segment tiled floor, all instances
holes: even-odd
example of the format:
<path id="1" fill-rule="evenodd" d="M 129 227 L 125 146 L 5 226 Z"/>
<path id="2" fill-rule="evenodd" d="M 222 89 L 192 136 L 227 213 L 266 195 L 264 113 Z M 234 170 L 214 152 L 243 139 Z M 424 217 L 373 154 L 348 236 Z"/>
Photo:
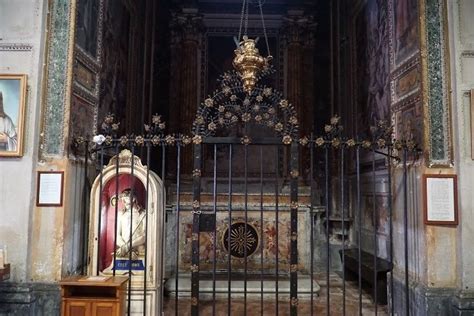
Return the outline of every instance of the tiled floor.
<path id="1" fill-rule="evenodd" d="M 259 294 L 248 294 L 246 308 L 248 316 L 257 315 L 274 315 L 283 316 L 290 315 L 289 310 L 290 307 L 288 299 L 281 298 L 278 303 L 278 314 L 275 299 L 265 298 L 263 302 L 263 313 Z M 343 315 L 343 292 L 342 279 L 335 274 L 330 276 L 330 315 Z M 345 306 L 346 315 L 351 316 L 359 315 L 359 293 L 357 283 L 346 281 Z M 213 310 L 215 307 L 215 315 L 228 315 L 228 302 L 227 297 L 218 297 L 215 303 L 211 300 L 200 299 L 200 315 L 213 315 Z M 327 295 L 326 276 L 323 274 L 315 276 L 321 288 L 319 297 L 315 296 L 313 303 L 313 315 L 326 315 Z M 375 315 L 375 308 L 370 297 L 367 293 L 362 292 L 362 303 L 363 315 Z M 231 314 L 236 316 L 244 315 L 244 301 L 242 297 L 232 298 L 231 305 Z M 298 315 L 311 315 L 311 298 L 301 298 L 298 304 Z M 190 298 L 180 298 L 178 301 L 178 311 L 177 315 L 182 316 L 190 315 Z M 176 315 L 175 310 L 175 297 L 170 297 L 165 299 L 165 315 Z M 379 305 L 377 309 L 377 315 L 387 315 L 387 306 L 381 306 Z"/>

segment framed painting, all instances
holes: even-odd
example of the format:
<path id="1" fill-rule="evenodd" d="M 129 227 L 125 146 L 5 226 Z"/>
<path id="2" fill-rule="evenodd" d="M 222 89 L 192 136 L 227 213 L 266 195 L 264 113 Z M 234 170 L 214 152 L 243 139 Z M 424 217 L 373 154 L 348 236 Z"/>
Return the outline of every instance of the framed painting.
<path id="1" fill-rule="evenodd" d="M 19 157 L 23 155 L 24 120 L 26 101 L 26 96 L 27 76 L 22 74 L 0 74 L 0 157 Z"/>
<path id="2" fill-rule="evenodd" d="M 423 175 L 424 201 L 424 214 L 425 224 L 430 225 L 458 225 L 458 219 L 457 188 L 457 175 Z"/>

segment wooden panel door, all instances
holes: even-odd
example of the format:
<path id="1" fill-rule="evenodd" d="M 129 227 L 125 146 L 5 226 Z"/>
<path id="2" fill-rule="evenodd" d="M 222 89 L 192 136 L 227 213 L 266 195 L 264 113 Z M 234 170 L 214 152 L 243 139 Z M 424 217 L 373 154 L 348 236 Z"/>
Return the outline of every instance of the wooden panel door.
<path id="1" fill-rule="evenodd" d="M 114 316 L 118 315 L 117 312 L 117 308 L 118 302 L 93 302 L 92 305 L 92 316 Z"/>
<path id="2" fill-rule="evenodd" d="M 91 303 L 86 301 L 79 301 L 69 300 L 62 304 L 64 304 L 64 316 L 87 316 L 91 315 Z"/>

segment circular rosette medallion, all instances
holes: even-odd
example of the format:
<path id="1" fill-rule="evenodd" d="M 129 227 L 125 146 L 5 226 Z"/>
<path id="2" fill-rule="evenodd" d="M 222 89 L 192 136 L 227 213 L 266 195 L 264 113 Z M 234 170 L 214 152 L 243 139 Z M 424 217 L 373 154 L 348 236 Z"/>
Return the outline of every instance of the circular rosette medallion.
<path id="1" fill-rule="evenodd" d="M 259 238 L 256 229 L 252 226 L 248 224 L 242 222 L 238 222 L 231 225 L 230 232 L 230 254 L 234 257 L 240 258 L 244 258 L 250 256 L 257 250 Z M 229 252 L 229 229 L 227 228 L 224 233 L 223 244 L 227 252 Z"/>

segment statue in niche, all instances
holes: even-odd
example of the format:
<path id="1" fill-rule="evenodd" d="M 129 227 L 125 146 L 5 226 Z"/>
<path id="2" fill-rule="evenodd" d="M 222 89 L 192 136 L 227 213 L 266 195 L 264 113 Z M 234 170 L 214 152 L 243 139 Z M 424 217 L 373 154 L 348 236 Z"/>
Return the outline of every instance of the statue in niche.
<path id="1" fill-rule="evenodd" d="M 111 273 L 115 267 L 116 272 L 128 272 L 128 270 L 143 270 L 144 265 L 146 234 L 146 212 L 143 206 L 138 202 L 136 194 L 129 187 L 121 192 L 118 198 L 123 207 L 118 211 L 117 218 L 117 232 L 115 250 L 115 263 L 114 260 L 114 252 L 111 253 L 112 258 L 112 262 L 104 271 L 104 273 Z M 118 203 L 117 198 L 113 197 L 111 203 Z"/>
<path id="2" fill-rule="evenodd" d="M 146 220 L 146 213 L 144 208 L 139 204 L 138 204 L 136 195 L 130 189 L 126 189 L 121 193 L 119 197 L 125 207 L 118 213 L 117 222 L 117 234 L 116 253 L 117 257 L 121 257 L 130 258 L 130 250 L 132 253 L 132 259 L 136 259 L 142 254 L 144 254 Z M 130 237 L 130 231 L 132 231 L 132 235 Z"/>

